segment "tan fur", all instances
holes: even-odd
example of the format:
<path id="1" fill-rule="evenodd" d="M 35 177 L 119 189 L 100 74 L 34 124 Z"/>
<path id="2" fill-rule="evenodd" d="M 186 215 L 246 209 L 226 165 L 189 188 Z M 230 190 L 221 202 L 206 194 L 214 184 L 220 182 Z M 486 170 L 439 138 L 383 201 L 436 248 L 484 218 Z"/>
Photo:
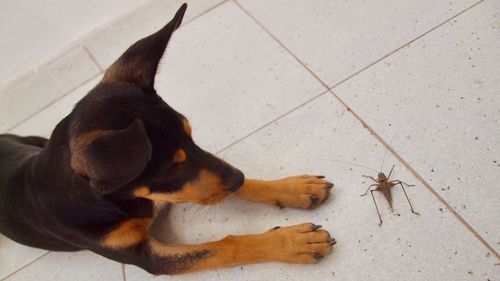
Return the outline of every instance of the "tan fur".
<path id="1" fill-rule="evenodd" d="M 122 222 L 114 229 L 105 235 L 101 242 L 103 246 L 114 249 L 126 248 L 127 247 L 138 244 L 140 242 L 146 237 L 147 233 L 147 229 L 150 223 L 150 218 L 134 218 L 133 219 L 129 219 Z"/>
<path id="2" fill-rule="evenodd" d="M 183 119 L 183 126 L 184 130 L 187 135 L 191 136 L 192 132 L 192 129 L 189 123 L 186 119 Z"/>
<path id="3" fill-rule="evenodd" d="M 179 246 L 173 246 L 165 245 L 155 240 L 150 240 L 149 245 L 154 254 L 160 256 L 180 256 L 192 253 L 198 251 L 208 251 L 213 253 L 189 268 L 186 272 L 215 268 L 230 267 L 235 265 L 268 262 L 272 261 L 277 262 L 310 264 L 315 263 L 319 260 L 313 256 L 315 254 L 325 256 L 331 252 L 331 239 L 329 233 L 323 230 L 316 230 L 313 224 L 307 223 L 294 226 L 275 229 L 261 234 L 246 235 L 238 236 L 229 236 L 219 241 L 207 243 L 199 245 Z"/>
<path id="4" fill-rule="evenodd" d="M 266 203 L 271 204 L 275 204 L 286 207 L 310 208 L 316 199 L 312 200 L 312 196 L 316 197 L 318 202 L 323 202 L 327 198 L 329 193 L 328 182 L 315 176 L 304 175 L 304 176 L 287 177 L 282 179 L 269 181 L 246 179 L 244 185 L 237 191 L 236 195 L 241 198 L 249 201 Z"/>
<path id="5" fill-rule="evenodd" d="M 187 156 L 184 150 L 182 149 L 178 149 L 174 154 L 173 158 L 173 162 L 176 163 L 181 163 L 187 160 Z"/>
<path id="6" fill-rule="evenodd" d="M 140 187 L 133 192 L 135 196 L 149 199 L 154 201 L 158 201 L 176 203 L 188 202 L 208 205 L 217 203 L 224 199 L 229 193 L 224 187 L 220 178 L 213 173 L 206 170 L 202 170 L 196 179 L 185 184 L 180 191 L 171 193 L 150 192 L 149 187 Z"/>

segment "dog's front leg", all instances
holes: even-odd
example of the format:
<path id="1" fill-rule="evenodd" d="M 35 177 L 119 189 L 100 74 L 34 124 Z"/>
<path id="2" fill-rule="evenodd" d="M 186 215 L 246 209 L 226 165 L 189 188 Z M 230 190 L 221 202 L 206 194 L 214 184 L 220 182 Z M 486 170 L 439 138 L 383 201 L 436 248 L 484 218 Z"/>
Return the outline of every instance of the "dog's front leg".
<path id="1" fill-rule="evenodd" d="M 330 253 L 335 240 L 331 238 L 328 232 L 311 223 L 306 223 L 288 227 L 278 227 L 261 234 L 234 236 L 229 236 L 219 241 L 197 245 L 179 246 L 167 245 L 147 237 L 141 244 L 142 253 L 134 255 L 141 259 L 133 263 L 154 274 L 177 274 L 208 269 L 228 267 L 245 264 L 268 262 L 276 262 L 306 264 L 315 264 L 322 258 Z"/>
<path id="2" fill-rule="evenodd" d="M 243 186 L 237 191 L 236 196 L 246 200 L 277 205 L 281 207 L 313 208 L 325 201 L 328 197 L 333 184 L 325 180 L 323 176 L 318 176 L 305 175 L 301 176 L 289 177 L 283 179 L 266 181 L 262 180 L 258 180 L 246 179 Z"/>

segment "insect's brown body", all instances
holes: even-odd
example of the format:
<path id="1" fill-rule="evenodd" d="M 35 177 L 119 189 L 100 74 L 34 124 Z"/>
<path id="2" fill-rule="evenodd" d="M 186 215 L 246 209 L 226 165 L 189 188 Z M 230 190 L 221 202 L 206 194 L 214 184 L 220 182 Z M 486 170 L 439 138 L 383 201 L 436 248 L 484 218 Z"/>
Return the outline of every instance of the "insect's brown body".
<path id="1" fill-rule="evenodd" d="M 401 187 L 409 204 L 412 213 L 419 215 L 419 213 L 415 212 L 403 185 L 410 186 L 415 186 L 406 183 L 399 180 L 389 180 L 395 166 L 393 165 L 387 177 L 383 172 L 379 172 L 376 179 L 370 176 L 363 175 L 363 177 L 369 178 L 376 183 L 370 185 L 364 194 L 360 196 L 364 196 L 370 191 L 373 201 L 374 202 L 379 219 L 379 226 L 383 223 L 373 193 L 375 191 L 381 192 L 388 203 L 391 210 L 393 210 L 392 203 L 392 196 L 391 189 L 395 186 L 399 184 Z M 375 186 L 375 189 L 371 189 L 371 188 Z"/>

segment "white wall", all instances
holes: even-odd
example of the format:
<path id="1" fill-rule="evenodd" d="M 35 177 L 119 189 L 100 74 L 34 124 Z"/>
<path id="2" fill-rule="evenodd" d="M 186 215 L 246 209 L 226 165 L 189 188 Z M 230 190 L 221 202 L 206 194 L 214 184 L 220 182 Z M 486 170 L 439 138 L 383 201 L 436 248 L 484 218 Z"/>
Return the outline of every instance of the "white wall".
<path id="1" fill-rule="evenodd" d="M 0 81 L 4 81 L 18 74 L 22 73 L 51 59 L 65 50 L 75 41 L 93 29 L 108 22 L 112 19 L 146 2 L 138 0 L 0 0 Z"/>

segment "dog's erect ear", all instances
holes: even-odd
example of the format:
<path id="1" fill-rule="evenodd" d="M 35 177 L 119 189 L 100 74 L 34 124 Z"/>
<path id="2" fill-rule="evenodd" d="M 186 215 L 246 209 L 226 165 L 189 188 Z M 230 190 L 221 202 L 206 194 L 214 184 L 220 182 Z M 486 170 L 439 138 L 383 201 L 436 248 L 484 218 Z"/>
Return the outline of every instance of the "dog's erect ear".
<path id="1" fill-rule="evenodd" d="M 155 76 L 159 62 L 163 54 L 169 40 L 172 34 L 180 25 L 187 7 L 187 4 L 184 3 L 179 9 L 174 17 L 170 22 L 157 32 L 138 41 L 126 50 L 124 54 L 112 65 L 107 70 L 102 81 L 125 81 L 137 84 L 146 90 L 152 90 L 154 86 L 154 82 Z"/>
<path id="2" fill-rule="evenodd" d="M 144 170 L 152 155 L 152 147 L 142 121 L 136 118 L 131 125 L 127 128 L 119 130 L 98 130 L 83 134 L 74 140 L 71 145 L 71 166 L 75 172 L 89 178 L 91 185 L 103 193 L 107 193 L 131 181 L 140 175 Z"/>

